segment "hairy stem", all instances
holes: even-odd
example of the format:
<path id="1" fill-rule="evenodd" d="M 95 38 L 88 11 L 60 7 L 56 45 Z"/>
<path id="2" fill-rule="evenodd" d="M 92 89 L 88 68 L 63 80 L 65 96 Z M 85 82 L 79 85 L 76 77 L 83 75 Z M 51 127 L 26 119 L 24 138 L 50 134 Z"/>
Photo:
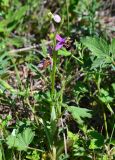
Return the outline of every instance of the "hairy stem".
<path id="1" fill-rule="evenodd" d="M 51 76 L 52 87 L 51 90 L 51 95 L 52 99 L 54 99 L 55 91 L 55 80 L 56 68 L 57 56 L 57 52 L 55 51 L 56 41 L 56 33 L 55 33 L 53 42 L 54 42 L 53 46 L 54 44 L 53 58 L 53 66 Z"/>

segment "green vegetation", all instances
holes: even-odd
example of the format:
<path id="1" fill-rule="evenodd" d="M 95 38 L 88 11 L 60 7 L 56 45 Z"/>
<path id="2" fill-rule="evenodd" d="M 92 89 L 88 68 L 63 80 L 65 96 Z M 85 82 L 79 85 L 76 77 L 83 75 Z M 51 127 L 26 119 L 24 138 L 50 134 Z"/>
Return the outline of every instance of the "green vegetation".
<path id="1" fill-rule="evenodd" d="M 51 0 L 1 0 L 0 3 L 0 160 L 87 160 L 115 160 L 115 154 L 115 80 L 115 38 L 109 35 L 103 27 L 100 21 L 99 12 L 105 9 L 103 0 L 59 0 L 55 1 Z"/>

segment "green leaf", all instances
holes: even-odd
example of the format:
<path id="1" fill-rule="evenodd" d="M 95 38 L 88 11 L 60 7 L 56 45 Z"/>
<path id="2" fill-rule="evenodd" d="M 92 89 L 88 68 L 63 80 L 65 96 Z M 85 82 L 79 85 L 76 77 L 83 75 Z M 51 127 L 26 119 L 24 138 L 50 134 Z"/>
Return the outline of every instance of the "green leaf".
<path id="1" fill-rule="evenodd" d="M 70 56 L 71 54 L 72 53 L 68 51 L 64 48 L 58 51 L 58 55 L 63 56 Z"/>
<path id="2" fill-rule="evenodd" d="M 106 41 L 101 38 L 95 37 L 87 37 L 84 39 L 82 39 L 82 43 L 93 53 L 93 55 L 100 57 L 104 57 L 108 55 L 109 53 L 109 47 Z"/>
<path id="3" fill-rule="evenodd" d="M 0 160 L 2 160 L 2 152 L 0 148 Z"/>
<path id="4" fill-rule="evenodd" d="M 37 151 L 33 151 L 31 155 L 30 154 L 30 153 L 26 153 L 28 154 L 30 155 L 28 155 L 26 157 L 27 159 L 32 160 L 40 160 L 40 155 Z"/>
<path id="5" fill-rule="evenodd" d="M 79 138 L 80 137 L 76 134 L 71 133 L 73 132 L 68 131 L 68 138 L 73 142 L 77 141 Z"/>
<path id="6" fill-rule="evenodd" d="M 86 87 L 84 83 L 83 85 L 83 82 L 78 81 L 75 86 L 74 89 L 75 92 L 84 93 L 88 92 L 87 88 Z"/>
<path id="7" fill-rule="evenodd" d="M 110 52 L 113 54 L 115 54 L 115 38 L 113 38 L 110 46 Z"/>
<path id="8" fill-rule="evenodd" d="M 92 62 L 92 64 L 91 69 L 95 69 L 96 68 L 101 67 L 101 68 L 106 66 L 107 64 L 111 63 L 111 59 L 108 57 L 106 58 L 101 57 L 94 59 Z"/>
<path id="9" fill-rule="evenodd" d="M 42 40 L 41 43 L 42 52 L 39 53 L 45 58 L 47 57 L 48 49 L 47 51 L 47 46 L 43 44 L 47 43 L 46 42 L 45 40 Z"/>
<path id="10" fill-rule="evenodd" d="M 108 91 L 102 88 L 101 87 L 100 92 L 99 96 L 98 96 L 101 101 L 106 104 L 111 103 L 113 100 L 114 99 L 110 96 Z"/>
<path id="11" fill-rule="evenodd" d="M 84 121 L 82 120 L 85 118 L 91 118 L 92 117 L 90 111 L 91 113 L 91 110 L 84 108 L 77 107 L 73 106 L 68 106 L 67 110 L 71 113 L 73 118 L 75 119 L 77 123 L 82 124 L 83 124 Z"/>
<path id="12" fill-rule="evenodd" d="M 4 6 L 8 7 L 9 5 L 9 0 L 3 0 L 2 2 L 3 6 Z"/>
<path id="13" fill-rule="evenodd" d="M 14 134 L 8 136 L 7 138 L 7 142 L 6 143 L 8 144 L 9 148 L 13 148 L 13 147 L 17 148 L 17 150 L 21 151 L 23 151 L 21 150 L 26 151 L 29 145 L 32 141 L 34 137 L 35 133 L 29 128 L 26 128 L 23 132 L 16 135 L 12 135 Z"/>
<path id="14" fill-rule="evenodd" d="M 34 133 L 30 128 L 28 128 L 24 130 L 23 133 L 19 133 L 17 137 L 16 142 L 17 144 L 16 145 L 17 149 L 21 151 L 22 150 L 27 150 L 27 148 L 32 141 L 34 137 L 35 134 Z"/>
<path id="15" fill-rule="evenodd" d="M 91 131 L 88 133 L 91 138 L 90 145 L 89 144 L 89 149 L 96 149 L 101 148 L 104 144 L 104 138 L 101 134 L 96 131 Z"/>
<path id="16" fill-rule="evenodd" d="M 6 142 L 9 148 L 14 148 L 16 145 L 16 136 L 12 135 L 9 135 L 6 140 L 8 140 Z"/>
<path id="17" fill-rule="evenodd" d="M 56 119 L 56 113 L 55 108 L 56 107 L 52 106 L 51 115 L 51 121 L 57 120 Z"/>
<path id="18" fill-rule="evenodd" d="M 93 57 L 92 61 L 92 65 L 91 69 L 94 69 L 98 67 L 103 67 L 103 68 L 107 66 L 107 65 L 112 63 L 112 60 L 110 56 L 110 48 L 106 41 L 104 39 L 96 37 L 86 37 L 86 38 L 81 40 L 84 45 L 92 52 L 92 57 Z"/>
<path id="19" fill-rule="evenodd" d="M 111 139 L 110 144 L 114 146 L 115 146 L 115 139 Z"/>

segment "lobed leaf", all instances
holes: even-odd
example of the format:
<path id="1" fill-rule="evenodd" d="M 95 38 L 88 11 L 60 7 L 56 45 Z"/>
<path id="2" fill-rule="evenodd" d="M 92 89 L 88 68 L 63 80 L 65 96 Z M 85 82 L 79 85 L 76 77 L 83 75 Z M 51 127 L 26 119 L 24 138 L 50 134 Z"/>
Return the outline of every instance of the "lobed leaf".
<path id="1" fill-rule="evenodd" d="M 84 123 L 83 119 L 86 118 L 91 118 L 92 117 L 90 111 L 91 113 L 91 110 L 84 108 L 82 108 L 74 106 L 70 106 L 66 109 L 72 114 L 72 116 L 76 121 L 77 123 L 82 124 Z"/>
<path id="2" fill-rule="evenodd" d="M 22 151 L 26 151 L 29 145 L 32 141 L 34 137 L 35 134 L 34 133 L 30 128 L 26 128 L 22 133 L 18 133 L 20 134 L 13 136 L 15 135 L 9 135 L 7 138 L 7 143 L 9 147 L 10 148 L 14 147 L 18 149 L 16 150 Z"/>
<path id="3" fill-rule="evenodd" d="M 108 55 L 109 53 L 109 47 L 106 41 L 101 38 L 95 37 L 87 37 L 84 39 L 82 39 L 82 43 L 91 51 L 93 55 L 100 57 L 104 57 Z"/>

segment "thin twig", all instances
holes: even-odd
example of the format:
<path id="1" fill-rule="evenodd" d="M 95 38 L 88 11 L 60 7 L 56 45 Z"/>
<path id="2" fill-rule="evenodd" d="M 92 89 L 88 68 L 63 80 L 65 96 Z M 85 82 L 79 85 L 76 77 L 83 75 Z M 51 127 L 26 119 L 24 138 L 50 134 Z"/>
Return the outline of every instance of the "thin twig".
<path id="1" fill-rule="evenodd" d="M 41 152 L 46 152 L 44 151 L 43 150 L 31 147 L 26 147 L 31 150 L 35 150 Z"/>
<path id="2" fill-rule="evenodd" d="M 8 52 L 11 53 L 9 54 L 15 53 L 28 51 L 34 49 L 35 49 L 41 46 L 41 44 L 37 44 L 35 45 L 23 48 L 18 49 L 14 49 Z M 52 43 L 52 41 L 47 41 L 49 42 L 45 42 L 44 45 L 48 45 Z"/>
<path id="3" fill-rule="evenodd" d="M 15 49 L 8 52 L 10 53 L 15 53 L 22 52 L 34 49 L 40 46 L 41 45 L 35 45 L 34 46 L 24 47 L 26 48 Z"/>

